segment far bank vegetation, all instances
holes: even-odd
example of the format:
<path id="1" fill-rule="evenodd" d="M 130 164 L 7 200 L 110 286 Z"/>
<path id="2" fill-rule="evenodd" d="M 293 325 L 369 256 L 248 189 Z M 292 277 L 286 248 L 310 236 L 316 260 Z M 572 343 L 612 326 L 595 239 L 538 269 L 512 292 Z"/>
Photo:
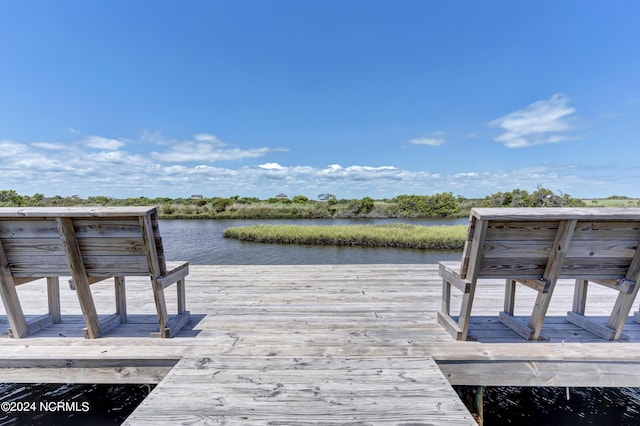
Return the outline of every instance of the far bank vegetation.
<path id="1" fill-rule="evenodd" d="M 314 200 L 302 195 L 297 195 L 290 198 L 276 197 L 263 200 L 252 197 L 195 197 L 174 199 L 165 197 L 150 198 L 142 197 L 120 199 L 104 196 L 93 196 L 82 198 L 77 196 L 65 197 L 58 196 L 46 197 L 41 193 L 30 196 L 18 194 L 15 190 L 0 190 L 0 206 L 24 207 L 31 206 L 114 206 L 153 205 L 157 206 L 161 218 L 210 219 L 275 219 L 356 218 L 443 218 L 466 217 L 472 207 L 533 207 L 608 206 L 638 206 L 638 199 L 621 196 L 613 196 L 606 199 L 593 199 L 581 200 L 565 194 L 559 195 L 548 189 L 540 188 L 533 192 L 517 189 L 507 192 L 498 192 L 479 199 L 469 199 L 446 192 L 429 195 L 400 195 L 394 198 L 374 200 L 370 196 L 359 199 L 338 199 Z"/>

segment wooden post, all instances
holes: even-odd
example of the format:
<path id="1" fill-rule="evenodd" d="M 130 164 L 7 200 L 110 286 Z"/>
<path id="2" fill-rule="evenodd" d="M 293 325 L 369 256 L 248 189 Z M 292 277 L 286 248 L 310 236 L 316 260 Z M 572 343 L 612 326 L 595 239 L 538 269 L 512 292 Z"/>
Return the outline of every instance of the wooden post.
<path id="1" fill-rule="evenodd" d="M 463 402 L 478 424 L 479 426 L 483 426 L 484 417 L 483 410 L 483 386 L 455 386 L 456 390 L 460 398 Z"/>
<path id="2" fill-rule="evenodd" d="M 4 304 L 11 328 L 11 336 L 15 338 L 23 337 L 29 334 L 29 331 L 20 302 L 15 285 L 14 279 L 9 266 L 2 242 L 0 240 L 0 295 Z"/>
<path id="3" fill-rule="evenodd" d="M 60 300 L 59 277 L 47 277 L 47 283 L 48 303 L 49 313 L 51 316 L 53 323 L 57 323 L 61 322 Z"/>
<path id="4" fill-rule="evenodd" d="M 458 325 L 461 330 L 460 340 L 466 340 L 468 334 L 470 319 L 473 303 L 481 258 L 480 254 L 481 246 L 487 232 L 488 222 L 484 220 L 475 225 L 472 245 L 473 249 L 470 254 L 469 264 L 466 276 L 466 278 L 470 283 L 468 292 L 464 292 L 461 305 L 460 315 L 458 321 Z"/>
<path id="5" fill-rule="evenodd" d="M 588 287 L 588 280 L 584 279 L 576 279 L 572 311 L 580 315 L 584 315 L 585 313 L 586 304 Z"/>
<path id="6" fill-rule="evenodd" d="M 516 281 L 512 279 L 507 279 L 505 285 L 505 293 L 504 308 L 504 312 L 512 316 L 514 315 L 515 296 L 516 290 Z"/>
<path id="7" fill-rule="evenodd" d="M 127 320 L 126 293 L 125 280 L 125 276 L 115 276 L 114 279 L 115 297 L 116 309 L 116 313 L 119 315 L 121 323 L 125 323 Z"/>
<path id="8" fill-rule="evenodd" d="M 544 281 L 549 283 L 547 292 L 540 292 L 537 297 L 529 323 L 529 326 L 533 331 L 529 339 L 534 340 L 539 339 L 541 330 L 549 304 L 567 252 L 571 240 L 577 223 L 577 219 L 560 221 L 553 245 L 542 278 Z"/>
<path id="9" fill-rule="evenodd" d="M 85 337 L 90 338 L 95 338 L 101 335 L 101 325 L 95 307 L 90 288 L 90 282 L 87 276 L 79 245 L 76 237 L 72 218 L 66 217 L 60 217 L 55 220 L 57 220 L 59 231 L 63 241 L 63 245 L 66 252 L 70 270 L 72 275 L 80 305 L 86 325 L 85 333 Z"/>
<path id="10" fill-rule="evenodd" d="M 170 332 L 167 330 L 168 321 L 168 314 L 166 306 L 166 301 L 164 295 L 164 286 L 157 280 L 161 277 L 161 273 L 155 241 L 155 237 L 150 216 L 147 215 L 140 218 L 140 224 L 142 228 L 143 237 L 145 241 L 145 246 L 148 251 L 149 267 L 151 275 L 152 288 L 157 312 L 160 335 L 162 337 L 171 337 L 166 334 Z"/>

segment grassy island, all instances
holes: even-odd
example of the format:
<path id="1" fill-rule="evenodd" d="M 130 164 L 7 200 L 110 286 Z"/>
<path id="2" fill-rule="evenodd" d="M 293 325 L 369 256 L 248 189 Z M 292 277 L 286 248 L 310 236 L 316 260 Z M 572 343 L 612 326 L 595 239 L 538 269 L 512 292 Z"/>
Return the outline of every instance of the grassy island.
<path id="1" fill-rule="evenodd" d="M 227 228 L 224 232 L 224 237 L 247 241 L 267 243 L 354 246 L 409 248 L 445 250 L 461 250 L 464 246 L 467 226 L 463 225 L 447 226 L 421 226 L 405 224 L 384 224 L 380 225 L 273 225 L 257 225 Z"/>

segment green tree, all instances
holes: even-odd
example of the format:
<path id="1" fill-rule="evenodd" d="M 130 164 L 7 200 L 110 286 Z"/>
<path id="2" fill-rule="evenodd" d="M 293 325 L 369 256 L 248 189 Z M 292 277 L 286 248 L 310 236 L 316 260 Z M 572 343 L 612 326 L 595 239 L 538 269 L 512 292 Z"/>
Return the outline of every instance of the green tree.
<path id="1" fill-rule="evenodd" d="M 426 199 L 426 214 L 430 217 L 445 217 L 454 215 L 460 211 L 460 204 L 455 196 L 450 192 L 442 192 L 444 193 L 434 194 Z"/>
<path id="2" fill-rule="evenodd" d="M 12 190 L 0 190 L 0 205 L 7 206 L 22 206 L 24 202 L 24 197 L 16 192 L 17 191 L 10 189 Z"/>
<path id="3" fill-rule="evenodd" d="M 374 209 L 374 200 L 370 197 L 366 196 L 361 200 L 360 205 L 360 213 L 364 214 L 368 214 L 369 213 Z"/>

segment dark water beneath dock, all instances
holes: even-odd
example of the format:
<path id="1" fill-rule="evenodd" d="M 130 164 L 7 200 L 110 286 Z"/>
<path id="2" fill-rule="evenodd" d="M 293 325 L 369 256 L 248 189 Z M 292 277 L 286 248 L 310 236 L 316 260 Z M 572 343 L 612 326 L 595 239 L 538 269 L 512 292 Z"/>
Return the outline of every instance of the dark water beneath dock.
<path id="1" fill-rule="evenodd" d="M 285 220 L 259 221 L 237 220 L 183 220 L 161 221 L 160 227 L 167 260 L 187 260 L 193 264 L 317 264 L 436 263 L 441 260 L 459 260 L 461 253 L 402 249 L 346 247 L 268 245 L 225 239 L 221 233 L 228 227 L 264 223 L 292 223 L 306 225 L 354 224 L 400 222 L 422 225 L 467 224 L 468 219 L 434 221 L 426 220 Z M 485 389 L 484 410 L 485 425 L 640 425 L 640 389 L 590 388 L 570 388 L 567 399 L 567 388 L 524 388 L 503 387 Z M 8 413 L 0 411 L 0 425 L 81 425 L 107 425 L 120 424 L 148 394 L 149 388 L 145 385 L 47 385 L 0 384 L 0 402 L 13 401 L 73 401 L 88 403 L 91 409 L 87 412 L 23 413 Z"/>

